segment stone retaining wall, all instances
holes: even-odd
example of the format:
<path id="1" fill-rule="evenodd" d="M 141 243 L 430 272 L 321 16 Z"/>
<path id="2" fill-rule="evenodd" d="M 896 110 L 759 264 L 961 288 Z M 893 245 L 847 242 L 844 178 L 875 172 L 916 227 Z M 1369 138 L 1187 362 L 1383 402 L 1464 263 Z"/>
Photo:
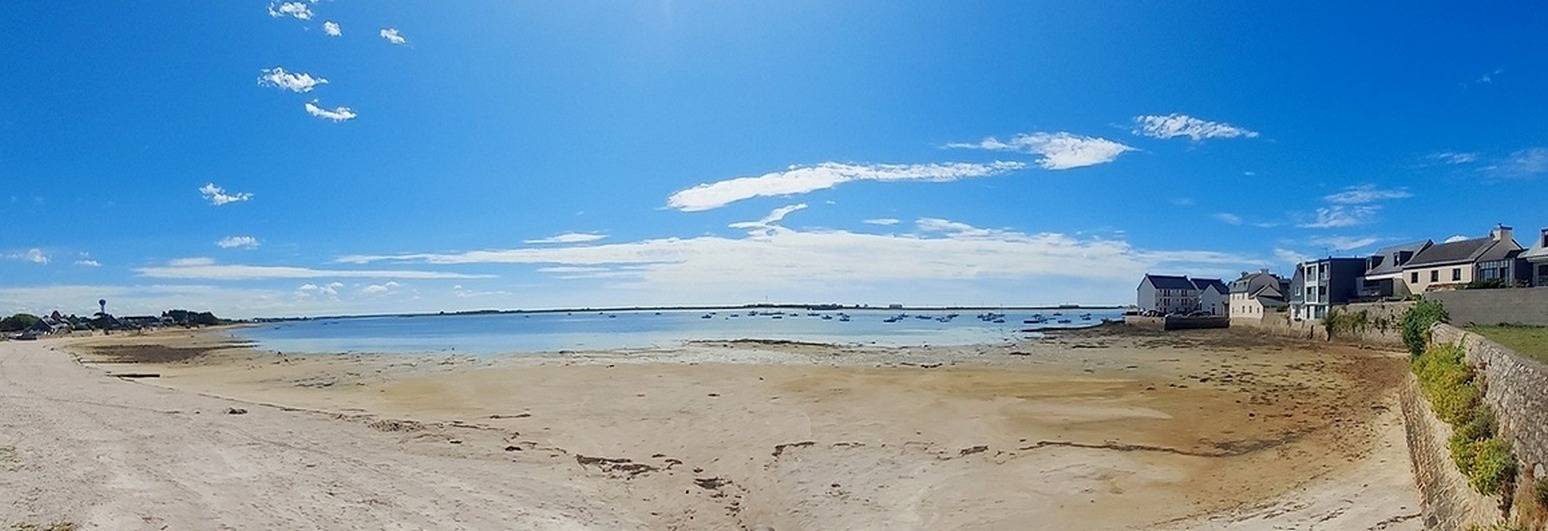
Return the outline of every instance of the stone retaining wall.
<path id="1" fill-rule="evenodd" d="M 1432 343 L 1459 344 L 1465 349 L 1467 362 L 1483 376 L 1485 401 L 1494 409 L 1503 433 L 1508 437 L 1524 472 L 1530 472 L 1533 477 L 1548 477 L 1544 472 L 1548 465 L 1548 366 L 1520 355 L 1486 338 L 1441 322 L 1432 329 Z"/>
<path id="2" fill-rule="evenodd" d="M 1443 303 L 1451 318 L 1451 322 L 1461 325 L 1475 324 L 1484 325 L 1493 325 L 1504 323 L 1543 326 L 1548 326 L 1548 287 L 1442 291 L 1424 293 L 1423 298 L 1437 300 Z"/>
<path id="3" fill-rule="evenodd" d="M 1415 303 L 1407 301 L 1388 302 L 1358 303 L 1336 306 L 1331 311 L 1353 314 L 1365 312 L 1366 316 L 1364 329 L 1349 331 L 1340 331 L 1334 339 L 1365 344 L 1388 346 L 1403 346 L 1401 327 L 1402 317 Z"/>
<path id="4" fill-rule="evenodd" d="M 1416 378 L 1410 374 L 1401 389 L 1401 403 L 1411 464 L 1423 500 L 1421 513 L 1426 529 L 1456 530 L 1491 524 L 1502 519 L 1499 496 L 1484 496 L 1471 487 L 1450 456 L 1448 441 L 1452 434 L 1452 428 L 1434 414 L 1428 401 L 1421 393 Z"/>

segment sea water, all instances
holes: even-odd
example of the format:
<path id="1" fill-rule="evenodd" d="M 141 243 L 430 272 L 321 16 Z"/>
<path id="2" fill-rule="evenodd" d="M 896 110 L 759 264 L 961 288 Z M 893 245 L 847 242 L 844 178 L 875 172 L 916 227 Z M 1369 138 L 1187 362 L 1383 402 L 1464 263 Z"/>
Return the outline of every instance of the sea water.
<path id="1" fill-rule="evenodd" d="M 745 309 L 646 311 L 593 311 L 356 317 L 317 319 L 267 323 L 237 330 L 237 335 L 257 342 L 259 347 L 284 352 L 338 353 L 452 353 L 479 354 L 671 347 L 697 340 L 756 339 L 887 346 L 954 345 L 1006 342 L 1038 335 L 1037 330 L 1089 326 L 1120 317 L 1120 310 L 1053 309 L 1041 310 L 862 310 L 820 311 L 766 308 L 753 310 Z M 1003 315 L 1002 322 L 978 317 L 987 312 Z M 1048 319 L 1047 323 L 1024 323 L 1036 314 Z"/>

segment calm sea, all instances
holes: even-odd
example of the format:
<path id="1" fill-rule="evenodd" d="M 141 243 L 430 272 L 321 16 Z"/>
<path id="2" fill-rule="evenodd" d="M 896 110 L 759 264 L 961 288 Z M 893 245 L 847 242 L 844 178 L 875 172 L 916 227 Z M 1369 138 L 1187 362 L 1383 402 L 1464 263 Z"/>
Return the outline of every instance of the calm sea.
<path id="1" fill-rule="evenodd" d="M 1037 335 L 1026 330 L 1090 326 L 1121 316 L 1121 310 L 1075 310 L 1004 311 L 1002 322 L 978 317 L 985 310 L 951 311 L 850 310 L 830 311 L 737 309 L 709 311 L 644 311 L 445 315 L 321 319 L 266 324 L 238 330 L 239 335 L 258 342 L 260 347 L 284 352 L 449 353 L 481 354 L 678 346 L 691 340 L 762 339 L 893 346 L 975 344 L 1010 341 Z M 1024 323 L 1038 315 L 1049 320 L 1045 323 Z"/>

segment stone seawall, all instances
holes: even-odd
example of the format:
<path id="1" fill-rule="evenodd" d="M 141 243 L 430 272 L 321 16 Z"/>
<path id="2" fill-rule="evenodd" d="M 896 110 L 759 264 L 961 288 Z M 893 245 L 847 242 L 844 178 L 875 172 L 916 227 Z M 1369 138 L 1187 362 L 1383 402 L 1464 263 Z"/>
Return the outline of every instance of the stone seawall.
<path id="1" fill-rule="evenodd" d="M 1154 330 L 1179 330 L 1217 328 L 1228 328 L 1229 320 L 1225 317 L 1186 317 L 1170 316 L 1166 317 L 1136 316 L 1131 315 L 1124 318 L 1127 325 Z"/>
<path id="2" fill-rule="evenodd" d="M 1471 488 L 1467 479 L 1458 469 L 1451 457 L 1448 442 L 1453 429 L 1434 414 L 1428 401 L 1422 394 L 1415 377 L 1410 374 L 1401 389 L 1401 400 L 1410 459 L 1416 481 L 1423 499 L 1421 515 L 1427 529 L 1455 530 L 1488 525 L 1501 520 L 1499 497 L 1484 496 Z"/>
<path id="3" fill-rule="evenodd" d="M 1255 329 L 1277 336 L 1322 341 L 1328 340 L 1328 335 L 1325 329 L 1318 324 L 1306 321 L 1292 321 L 1287 312 L 1278 312 L 1265 315 L 1261 318 L 1241 317 L 1230 318 L 1231 327 L 1242 327 Z"/>
<path id="4" fill-rule="evenodd" d="M 1532 477 L 1546 477 L 1545 469 L 1548 465 L 1548 366 L 1519 355 L 1504 347 L 1479 335 L 1445 324 L 1437 324 L 1432 330 L 1432 343 L 1459 344 L 1465 349 L 1467 361 L 1482 375 L 1485 387 L 1484 399 L 1495 411 L 1502 431 L 1509 439 L 1524 472 L 1530 473 Z"/>

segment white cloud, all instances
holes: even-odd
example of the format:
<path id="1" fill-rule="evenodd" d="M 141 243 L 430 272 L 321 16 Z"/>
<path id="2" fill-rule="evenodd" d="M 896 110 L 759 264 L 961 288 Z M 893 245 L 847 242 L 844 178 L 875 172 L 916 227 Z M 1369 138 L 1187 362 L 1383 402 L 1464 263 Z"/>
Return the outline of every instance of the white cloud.
<path id="1" fill-rule="evenodd" d="M 140 276 L 152 278 L 230 280 L 333 278 L 441 279 L 491 278 L 493 275 L 480 275 L 410 270 L 325 270 L 291 266 L 270 266 L 227 264 L 218 264 L 208 258 L 189 258 L 170 261 L 166 265 L 139 268 L 135 270 Z"/>
<path id="2" fill-rule="evenodd" d="M 524 243 L 531 244 L 557 244 L 580 243 L 591 242 L 605 239 L 607 235 L 592 233 L 572 233 L 564 233 L 544 238 L 525 240 Z"/>
<path id="3" fill-rule="evenodd" d="M 244 192 L 238 193 L 227 193 L 222 187 L 218 186 L 211 182 L 199 188 L 199 191 L 204 199 L 210 202 L 211 205 L 218 206 L 239 202 L 244 202 L 252 199 L 253 194 Z"/>
<path id="4" fill-rule="evenodd" d="M 396 28 L 384 28 L 379 31 L 380 37 L 395 45 L 404 45 L 407 41 Z"/>
<path id="5" fill-rule="evenodd" d="M 807 208 L 806 203 L 801 203 L 777 208 L 760 220 L 752 221 L 737 222 L 729 224 L 729 228 L 744 229 L 751 231 L 760 231 L 771 230 L 777 228 L 776 224 L 784 219 L 789 214 Z"/>
<path id="6" fill-rule="evenodd" d="M 28 262 L 35 264 L 42 265 L 48 264 L 51 260 L 47 253 L 39 248 L 33 248 L 23 251 L 4 255 L 4 258 Z"/>
<path id="7" fill-rule="evenodd" d="M 96 268 L 101 267 L 101 263 L 96 260 L 92 259 L 82 259 L 74 261 L 74 264 L 78 266 Z"/>
<path id="8" fill-rule="evenodd" d="M 271 2 L 268 7 L 268 12 L 271 17 L 277 17 L 290 16 L 302 20 L 307 20 L 311 19 L 313 15 L 308 4 L 300 1 L 291 1 L 289 2 Z"/>
<path id="9" fill-rule="evenodd" d="M 229 249 L 237 248 L 244 249 L 254 249 L 259 247 L 260 243 L 257 239 L 251 236 L 228 236 L 217 241 L 216 245 L 222 248 Z"/>
<path id="10" fill-rule="evenodd" d="M 1007 280 L 1044 279 L 1059 287 L 1088 282 L 1110 285 L 1127 282 L 1154 268 L 1202 270 L 1223 274 L 1253 261 L 1218 252 L 1142 250 L 1118 240 L 1073 237 L 1055 233 L 1030 233 L 1001 229 L 986 229 L 951 220 L 926 218 L 916 221 L 917 234 L 875 234 L 836 230 L 798 230 L 781 227 L 733 238 L 710 236 L 653 239 L 597 245 L 472 251 L 455 253 L 339 257 L 341 263 L 410 262 L 434 264 L 529 264 L 541 266 L 537 271 L 569 278 L 601 279 L 610 282 L 608 290 L 648 290 L 676 297 L 716 293 L 733 300 L 760 300 L 769 293 L 791 293 L 834 286 L 846 289 L 900 282 L 910 285 L 926 282 L 962 283 L 955 287 Z"/>
<path id="11" fill-rule="evenodd" d="M 1335 228 L 1355 226 L 1369 223 L 1374 220 L 1375 215 L 1381 207 L 1374 205 L 1357 205 L 1351 206 L 1337 205 L 1324 208 L 1317 208 L 1314 219 L 1303 222 L 1299 226 L 1303 228 Z"/>
<path id="12" fill-rule="evenodd" d="M 1380 241 L 1380 238 L 1369 236 L 1360 237 L 1338 236 L 1312 238 L 1309 242 L 1310 244 L 1336 252 L 1348 251 L 1367 247 Z"/>
<path id="13" fill-rule="evenodd" d="M 315 77 L 308 73 L 286 71 L 281 65 L 271 68 L 262 70 L 258 81 L 260 85 L 276 87 L 298 93 L 310 92 L 316 86 L 329 83 L 327 79 L 320 77 Z"/>
<path id="14" fill-rule="evenodd" d="M 1224 212 L 1220 212 L 1213 215 L 1214 218 L 1224 223 L 1232 225 L 1241 225 L 1243 222 L 1242 218 L 1236 214 Z"/>
<path id="15" fill-rule="evenodd" d="M 1324 200 L 1332 204 L 1351 205 L 1365 204 L 1388 200 L 1400 199 L 1412 197 L 1411 193 L 1407 190 L 1402 188 L 1390 189 L 1381 189 L 1372 184 L 1361 185 L 1349 187 L 1340 192 L 1325 196 Z"/>
<path id="16" fill-rule="evenodd" d="M 337 37 L 342 36 L 341 27 L 337 22 L 331 21 L 325 21 L 323 25 L 323 30 L 326 35 L 333 37 Z"/>
<path id="17" fill-rule="evenodd" d="M 756 176 L 742 177 L 702 184 L 672 194 L 668 200 L 669 206 L 682 211 L 699 211 L 718 208 L 737 201 L 758 197 L 787 196 L 831 188 L 843 183 L 857 181 L 912 181 L 945 182 L 969 178 L 997 175 L 1024 168 L 1024 164 L 1017 162 L 915 164 L 911 165 L 885 164 L 866 165 L 830 162 L 812 166 L 792 166 L 785 170 Z"/>
<path id="18" fill-rule="evenodd" d="M 307 112 L 313 116 L 324 119 L 330 120 L 336 123 L 353 119 L 359 116 L 351 108 L 341 106 L 330 110 L 319 106 L 317 100 L 305 103 L 305 108 Z"/>
<path id="19" fill-rule="evenodd" d="M 1479 154 L 1475 152 L 1463 152 L 1444 151 L 1431 154 L 1426 158 L 1440 163 L 1452 165 L 1458 165 L 1471 163 L 1479 160 Z"/>
<path id="20" fill-rule="evenodd" d="M 1089 166 L 1111 162 L 1123 153 L 1135 149 L 1126 145 L 1103 138 L 1077 135 L 1066 132 L 1037 132 L 1026 134 L 1019 134 L 1005 142 L 992 136 L 974 143 L 952 143 L 944 146 L 950 148 L 981 149 L 995 151 L 1009 151 L 1042 156 L 1036 161 L 1043 169 L 1060 170 Z"/>
<path id="21" fill-rule="evenodd" d="M 893 218 L 874 218 L 864 220 L 864 223 L 883 226 L 890 226 L 899 224 L 900 220 Z"/>
<path id="22" fill-rule="evenodd" d="M 1206 139 L 1246 137 L 1255 139 L 1260 133 L 1221 122 L 1208 121 L 1182 114 L 1173 114 L 1167 115 L 1142 115 L 1134 118 L 1136 126 L 1133 132 L 1140 135 L 1163 139 L 1185 136 L 1196 142 Z"/>
<path id="23" fill-rule="evenodd" d="M 325 297 L 330 299 L 337 300 L 339 291 L 344 285 L 338 282 L 334 282 L 320 285 L 309 283 L 304 284 L 298 287 L 295 292 L 296 299 L 306 299 L 316 297 Z"/>
<path id="24" fill-rule="evenodd" d="M 1477 79 L 1474 83 L 1486 84 L 1490 84 L 1494 81 L 1494 77 L 1504 73 L 1506 71 L 1502 68 L 1497 68 L 1484 74 Z"/>
<path id="25" fill-rule="evenodd" d="M 1464 235 L 1457 234 L 1449 237 L 1445 239 L 1443 243 L 1451 243 L 1471 239 Z"/>
<path id="26" fill-rule="evenodd" d="M 383 295 L 389 293 L 402 285 L 394 281 L 389 281 L 385 283 L 369 285 L 361 289 L 362 294 L 369 295 Z"/>

